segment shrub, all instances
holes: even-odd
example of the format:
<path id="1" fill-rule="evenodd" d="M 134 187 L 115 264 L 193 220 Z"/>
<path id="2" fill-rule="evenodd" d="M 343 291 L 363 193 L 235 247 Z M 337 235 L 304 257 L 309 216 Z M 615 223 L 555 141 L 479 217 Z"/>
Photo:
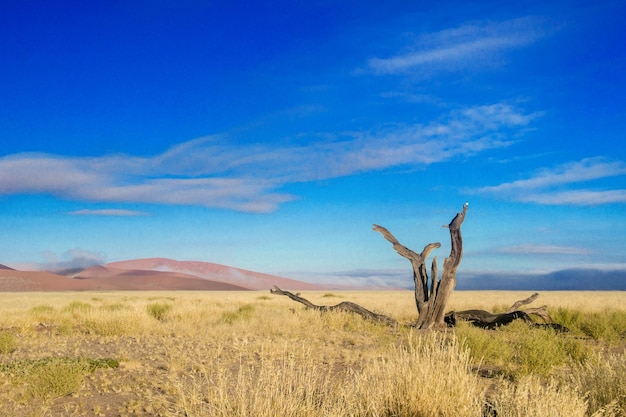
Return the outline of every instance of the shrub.
<path id="1" fill-rule="evenodd" d="M 45 305 L 40 305 L 32 307 L 29 311 L 34 314 L 51 313 L 55 311 L 55 308 L 49 305 L 43 304 Z"/>
<path id="2" fill-rule="evenodd" d="M 467 323 L 459 323 L 455 331 L 457 335 L 470 350 L 474 363 L 484 363 L 498 367 L 507 376 L 518 379 L 524 376 L 534 374 L 546 377 L 559 367 L 573 362 L 580 363 L 584 361 L 589 351 L 583 341 L 560 334 L 549 328 L 534 328 L 519 320 L 495 331 L 488 331 L 474 327 Z"/>
<path id="3" fill-rule="evenodd" d="M 92 306 L 88 303 L 83 302 L 79 301 L 72 301 L 71 303 L 62 309 L 62 311 L 66 312 L 75 313 L 87 312 L 87 311 L 91 310 Z"/>
<path id="4" fill-rule="evenodd" d="M 52 321 L 55 316 L 55 308 L 49 305 L 39 305 L 31 308 L 29 312 L 36 320 L 43 322 L 47 322 Z"/>
<path id="5" fill-rule="evenodd" d="M 596 340 L 602 340 L 609 341 L 614 340 L 619 336 L 612 330 L 614 330 L 605 316 L 603 317 L 597 313 L 588 313 L 579 325 L 584 334 Z"/>
<path id="6" fill-rule="evenodd" d="M 237 308 L 237 310 L 224 312 L 222 315 L 222 321 L 227 324 L 231 324 L 236 321 L 241 320 L 248 320 L 252 315 L 255 309 L 254 305 L 250 304 L 245 304 Z"/>
<path id="7" fill-rule="evenodd" d="M 591 311 L 583 312 L 579 310 L 575 310 L 563 308 L 558 308 L 552 315 L 555 321 L 567 327 L 575 334 L 581 334 L 596 340 L 612 343 L 617 341 L 626 336 L 626 311 L 616 310 L 608 310 L 597 312 Z"/>
<path id="8" fill-rule="evenodd" d="M 586 356 L 587 351 L 582 342 L 566 338 L 549 328 L 533 328 L 520 321 L 512 324 L 502 329 L 507 335 L 509 339 L 516 346 L 512 349 L 513 355 L 509 364 L 509 374 L 516 377 L 534 374 L 546 377 L 554 372 L 555 368 L 568 364 L 571 360 L 582 361 Z"/>
<path id="9" fill-rule="evenodd" d="M 168 312 L 172 309 L 172 305 L 165 303 L 152 303 L 147 305 L 147 309 L 148 315 L 160 321 L 164 321 Z"/>
<path id="10" fill-rule="evenodd" d="M 512 344 L 505 341 L 502 335 L 494 331 L 489 331 L 476 327 L 469 323 L 462 321 L 455 326 L 455 333 L 457 337 L 469 350 L 472 359 L 474 363 L 483 363 L 502 368 L 509 363 L 513 355 L 513 348 Z"/>
<path id="11" fill-rule="evenodd" d="M 5 372 L 13 378 L 26 383 L 28 395 L 32 398 L 42 400 L 49 400 L 70 394 L 78 390 L 82 383 L 84 376 L 98 368 L 110 368 L 119 366 L 119 361 L 112 359 L 99 359 L 56 357 L 50 357 L 34 360 L 24 360 L 0 366 L 0 372 Z"/>
<path id="12" fill-rule="evenodd" d="M 339 296 L 333 293 L 326 293 L 321 297 L 326 298 L 335 298 L 339 297 Z"/>
<path id="13" fill-rule="evenodd" d="M 45 400 L 64 396 L 77 391 L 80 387 L 87 370 L 83 363 L 64 360 L 52 360 L 35 367 L 27 379 L 28 387 L 28 393 L 34 398 Z"/>
<path id="14" fill-rule="evenodd" d="M 14 351 L 17 345 L 14 335 L 8 332 L 0 331 L 0 354 L 6 354 L 10 353 Z"/>
<path id="15" fill-rule="evenodd" d="M 580 330 L 581 324 L 580 324 L 584 316 L 583 315 L 581 310 L 576 310 L 568 308 L 560 307 L 555 311 L 550 313 L 554 321 L 566 327 L 575 332 Z"/>
<path id="16" fill-rule="evenodd" d="M 112 311 L 110 312 L 125 310 L 130 310 L 133 308 L 123 303 L 112 303 L 114 304 L 109 304 L 100 306 L 100 310 L 101 309 L 105 311 Z"/>

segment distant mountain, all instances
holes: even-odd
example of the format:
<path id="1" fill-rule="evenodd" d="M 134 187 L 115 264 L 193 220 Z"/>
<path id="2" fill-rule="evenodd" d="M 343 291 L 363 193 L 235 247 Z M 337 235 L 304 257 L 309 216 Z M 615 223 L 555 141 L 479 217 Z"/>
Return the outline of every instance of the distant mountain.
<path id="1" fill-rule="evenodd" d="M 618 270 L 606 271 L 595 269 L 566 269 L 544 274 L 523 274 L 503 273 L 499 274 L 491 273 L 476 274 L 459 272 L 458 277 L 457 289 L 462 290 L 588 290 L 626 291 L 626 270 Z"/>
<path id="2" fill-rule="evenodd" d="M 5 270 L 14 270 L 14 269 L 1 264 L 0 265 L 0 269 Z"/>

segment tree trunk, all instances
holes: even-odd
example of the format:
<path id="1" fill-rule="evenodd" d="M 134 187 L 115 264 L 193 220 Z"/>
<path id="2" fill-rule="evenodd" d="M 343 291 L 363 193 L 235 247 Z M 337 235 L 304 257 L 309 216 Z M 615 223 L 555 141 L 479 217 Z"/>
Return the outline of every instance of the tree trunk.
<path id="1" fill-rule="evenodd" d="M 461 260 L 463 251 L 462 244 L 461 226 L 465 218 L 468 206 L 466 202 L 461 212 L 456 215 L 447 227 L 450 233 L 451 241 L 451 253 L 445 260 L 441 280 L 437 276 L 438 270 L 435 256 L 431 266 L 431 275 L 429 279 L 425 263 L 428 256 L 433 249 L 441 247 L 441 243 L 431 243 L 425 246 L 420 255 L 402 245 L 386 228 L 373 224 L 373 230 L 381 233 L 385 239 L 392 243 L 394 250 L 400 255 L 406 258 L 411 262 L 415 286 L 415 300 L 418 313 L 418 317 L 414 326 L 420 329 L 431 329 L 444 328 L 448 325 L 444 320 L 445 312 L 449 299 L 456 285 L 456 272 Z"/>

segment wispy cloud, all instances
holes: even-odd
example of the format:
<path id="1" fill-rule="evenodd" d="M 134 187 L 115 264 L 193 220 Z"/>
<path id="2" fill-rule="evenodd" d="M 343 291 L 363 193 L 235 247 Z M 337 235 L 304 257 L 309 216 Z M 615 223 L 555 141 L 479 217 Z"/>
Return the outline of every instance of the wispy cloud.
<path id="1" fill-rule="evenodd" d="M 105 263 L 104 257 L 102 255 L 82 249 L 77 248 L 65 252 L 60 257 L 52 252 L 46 252 L 42 254 L 45 259 L 45 263 L 34 265 L 34 269 L 49 270 L 47 271 L 59 272 L 87 268 L 96 265 L 100 265 Z"/>
<path id="2" fill-rule="evenodd" d="M 494 186 L 481 187 L 477 192 L 517 201 L 541 204 L 568 205 L 595 205 L 613 203 L 626 203 L 626 189 L 597 189 L 581 188 L 579 184 L 597 180 L 614 177 L 626 176 L 626 163 L 619 161 L 615 161 L 600 157 L 595 157 L 568 163 L 549 169 L 543 169 L 530 178 L 523 179 Z"/>
<path id="3" fill-rule="evenodd" d="M 81 216 L 112 216 L 127 217 L 142 216 L 146 216 L 148 213 L 141 211 L 130 210 L 124 209 L 83 209 L 70 212 L 68 214 L 72 215 Z"/>
<path id="4" fill-rule="evenodd" d="M 585 248 L 565 246 L 538 244 L 519 244 L 521 245 L 516 245 L 499 248 L 497 252 L 506 254 L 527 255 L 586 255 L 591 253 L 591 251 Z"/>
<path id="5" fill-rule="evenodd" d="M 537 115 L 523 113 L 506 103 L 457 109 L 428 124 L 398 125 L 375 131 L 346 132 L 339 134 L 308 134 L 306 142 L 250 143 L 237 144 L 227 134 L 188 141 L 152 157 L 139 157 L 124 155 L 111 155 L 87 158 L 73 158 L 44 154 L 15 154 L 0 158 L 0 195 L 27 193 L 44 193 L 67 199 L 79 201 L 118 203 L 143 203 L 202 206 L 253 212 L 270 212 L 283 203 L 293 200 L 296 196 L 280 192 L 282 186 L 289 183 L 315 181 L 398 167 L 417 166 L 443 162 L 455 157 L 470 157 L 488 150 L 509 146 L 516 133 L 527 126 Z M 78 215 L 128 215 L 133 213 L 111 210 L 86 210 L 72 213 Z"/>
<path id="6" fill-rule="evenodd" d="M 375 57 L 368 61 L 368 68 L 378 74 L 389 74 L 404 73 L 410 71 L 449 71 L 493 65 L 502 52 L 529 44 L 533 42 L 544 35 L 543 22 L 539 19 L 531 17 L 527 17 L 501 22 L 487 22 L 470 24 L 430 34 L 419 35 L 408 51 L 386 58 Z"/>
<path id="7" fill-rule="evenodd" d="M 339 289 L 346 288 L 365 288 L 369 289 L 380 288 L 409 289 L 414 285 L 410 270 L 402 269 L 360 269 L 362 270 L 339 271 L 324 272 L 320 273 L 286 272 L 281 275 L 293 277 L 306 282 L 312 282 Z"/>

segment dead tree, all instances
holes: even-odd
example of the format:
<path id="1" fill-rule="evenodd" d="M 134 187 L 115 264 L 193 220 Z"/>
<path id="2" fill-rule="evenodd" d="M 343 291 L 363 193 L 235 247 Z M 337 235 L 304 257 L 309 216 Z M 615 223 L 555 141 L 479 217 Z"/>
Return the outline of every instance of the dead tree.
<path id="1" fill-rule="evenodd" d="M 422 252 L 418 254 L 404 246 L 385 228 L 377 225 L 373 225 L 373 230 L 381 233 L 385 239 L 392 243 L 394 250 L 400 255 L 406 258 L 411 262 L 415 287 L 415 300 L 418 313 L 418 317 L 414 327 L 421 329 L 430 329 L 443 328 L 447 326 L 444 320 L 446 306 L 456 285 L 456 272 L 461 260 L 463 251 L 462 246 L 461 226 L 464 221 L 468 206 L 466 202 L 461 212 L 456 215 L 450 223 L 446 226 L 449 230 L 451 239 L 451 253 L 444 261 L 442 276 L 438 279 L 438 268 L 435 256 L 431 265 L 431 273 L 429 278 L 426 266 L 426 260 L 432 250 L 440 247 L 441 243 L 431 243 L 425 246 Z"/>
<path id="2" fill-rule="evenodd" d="M 549 326 L 557 330 L 568 331 L 565 327 L 553 323 L 545 306 L 523 310 L 519 308 L 534 301 L 540 294 L 536 293 L 526 299 L 518 301 L 505 313 L 495 314 L 482 310 L 473 310 L 445 313 L 446 306 L 456 285 L 456 272 L 463 254 L 461 229 L 468 207 L 468 202 L 446 227 L 449 229 L 451 240 L 451 251 L 449 256 L 445 259 L 441 278 L 438 278 L 438 268 L 435 256 L 431 265 L 429 278 L 426 266 L 426 260 L 432 250 L 440 247 L 441 243 L 429 243 L 419 254 L 404 246 L 384 227 L 373 224 L 373 230 L 381 233 L 386 240 L 392 243 L 394 250 L 411 262 L 415 287 L 414 294 L 418 317 L 412 326 L 421 329 L 440 329 L 455 325 L 458 320 L 466 320 L 477 326 L 490 329 L 510 323 L 514 320 L 521 319 L 532 325 Z M 346 311 L 358 314 L 365 319 L 396 327 L 399 323 L 394 319 L 385 315 L 372 312 L 357 304 L 345 301 L 333 306 L 319 306 L 300 296 L 274 286 L 270 291 L 272 294 L 283 295 L 312 309 L 319 311 Z M 538 324 L 530 318 L 531 314 L 543 318 L 544 324 Z"/>

